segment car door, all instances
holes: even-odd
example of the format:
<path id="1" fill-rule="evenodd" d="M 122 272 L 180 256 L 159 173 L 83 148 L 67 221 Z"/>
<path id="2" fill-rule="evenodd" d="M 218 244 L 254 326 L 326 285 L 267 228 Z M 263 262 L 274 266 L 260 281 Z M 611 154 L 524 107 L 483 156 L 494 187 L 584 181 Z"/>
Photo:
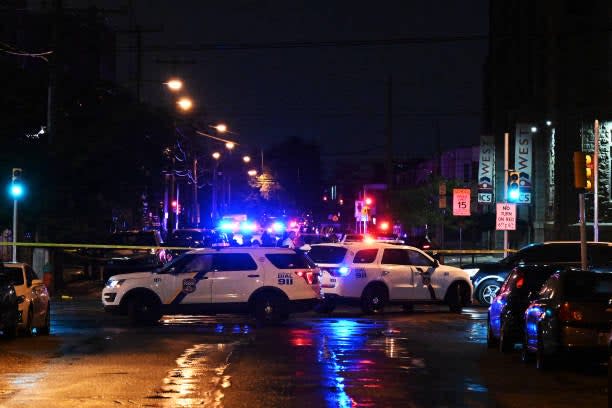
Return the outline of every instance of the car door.
<path id="1" fill-rule="evenodd" d="M 555 291 L 555 286 L 558 285 L 558 275 L 554 275 L 546 281 L 538 294 L 532 302 L 530 303 L 525 312 L 525 319 L 524 326 L 525 340 L 528 348 L 534 349 L 537 347 L 539 322 L 547 315 L 547 307 L 550 303 Z"/>
<path id="2" fill-rule="evenodd" d="M 235 252 L 231 253 L 217 253 L 213 254 L 212 276 L 212 299 L 213 303 L 246 303 L 253 292 L 258 288 L 262 286 L 265 278 L 263 267 L 256 262 L 248 252 Z"/>
<path id="3" fill-rule="evenodd" d="M 166 270 L 153 278 L 154 285 L 163 292 L 164 304 L 182 305 L 191 304 L 206 304 L 211 302 L 211 287 L 212 283 L 211 277 L 212 254 L 189 254 L 177 259 L 174 263 L 169 265 Z"/>
<path id="4" fill-rule="evenodd" d="M 383 279 L 387 284 L 389 291 L 390 300 L 412 299 L 414 288 L 414 281 L 413 268 L 410 264 L 410 259 L 408 250 L 403 248 L 384 248 L 381 260 L 381 275 Z"/>
<path id="5" fill-rule="evenodd" d="M 437 299 L 436 293 L 442 293 L 447 286 L 448 274 L 441 271 L 436 271 L 436 264 L 428 257 L 422 253 L 416 250 L 408 249 L 409 262 L 412 268 L 412 279 L 414 283 L 411 289 L 411 299 L 422 300 L 428 300 Z"/>

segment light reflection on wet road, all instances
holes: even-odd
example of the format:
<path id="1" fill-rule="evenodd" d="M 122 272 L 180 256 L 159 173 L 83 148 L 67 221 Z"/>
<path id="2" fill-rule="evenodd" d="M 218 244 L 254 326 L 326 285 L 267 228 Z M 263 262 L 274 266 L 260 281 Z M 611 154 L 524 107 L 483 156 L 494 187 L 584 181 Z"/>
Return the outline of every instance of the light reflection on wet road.
<path id="1" fill-rule="evenodd" d="M 79 393 L 78 404 L 97 408 L 101 396 L 95 393 L 88 397 L 86 383 L 65 385 L 64 378 L 79 382 L 81 372 L 92 380 L 102 372 L 105 376 L 105 389 L 116 390 L 106 402 L 133 403 L 151 407 L 178 407 L 207 406 L 219 408 L 252 407 L 482 407 L 496 406 L 521 407 L 548 401 L 565 401 L 555 406 L 566 406 L 576 392 L 589 393 L 590 402 L 601 401 L 601 378 L 597 376 L 583 383 L 584 374 L 569 372 L 546 375 L 520 363 L 518 353 L 504 354 L 486 348 L 486 308 L 467 308 L 460 316 L 437 308 L 423 308 L 408 314 L 393 310 L 381 316 L 364 316 L 353 310 L 340 309 L 331 315 L 301 314 L 276 327 L 257 327 L 248 317 L 227 315 L 165 317 L 159 326 L 147 328 L 132 328 L 123 320 L 104 314 L 97 303 L 85 304 L 76 302 L 57 306 L 53 311 L 51 336 L 37 336 L 3 344 L 9 353 L 16 353 L 22 348 L 32 348 L 32 358 L 36 360 L 36 348 L 43 347 L 45 358 L 59 358 L 57 362 L 39 372 L 22 369 L 0 372 L 0 405 L 21 406 L 57 401 L 58 395 L 67 400 L 58 406 L 73 406 L 76 400 L 61 389 L 66 386 Z M 142 387 L 132 390 L 121 379 L 137 376 Z M 535 376 L 538 380 L 523 384 L 525 375 Z M 164 358 L 160 358 L 159 344 L 163 344 Z M 62 371 L 53 373 L 49 367 Z"/>

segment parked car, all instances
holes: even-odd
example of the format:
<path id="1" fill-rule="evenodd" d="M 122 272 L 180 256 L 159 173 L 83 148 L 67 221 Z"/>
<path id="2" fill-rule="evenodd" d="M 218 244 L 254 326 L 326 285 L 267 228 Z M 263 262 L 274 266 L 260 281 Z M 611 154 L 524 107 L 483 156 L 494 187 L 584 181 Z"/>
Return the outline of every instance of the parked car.
<path id="1" fill-rule="evenodd" d="M 502 284 L 512 269 L 518 265 L 527 264 L 553 265 L 575 267 L 581 267 L 580 241 L 549 241 L 540 243 L 534 243 L 524 247 L 499 261 L 468 264 L 461 267 L 471 275 L 474 288 L 475 299 L 482 305 L 489 306 L 499 290 Z M 597 271 L 612 271 L 612 243 L 604 242 L 588 242 L 587 249 L 588 265 L 587 269 Z"/>
<path id="2" fill-rule="evenodd" d="M 279 322 L 288 318 L 290 313 L 310 310 L 320 301 L 319 268 L 304 254 L 287 248 L 265 247 L 226 247 L 217 249 L 204 248 L 185 253 L 156 271 L 117 275 L 110 278 L 102 292 L 102 301 L 106 311 L 128 316 L 132 324 L 154 324 L 163 314 L 246 313 L 252 313 L 260 322 Z"/>
<path id="3" fill-rule="evenodd" d="M 9 282 L 13 285 L 17 296 L 19 305 L 18 310 L 18 330 L 27 335 L 31 335 L 35 329 L 36 333 L 46 335 L 50 333 L 50 309 L 49 294 L 46 287 L 36 274 L 30 265 L 23 263 L 19 263 L 5 262 L 0 270 L 0 274 Z"/>
<path id="4" fill-rule="evenodd" d="M 538 292 L 543 284 L 551 275 L 559 270 L 559 266 L 537 265 L 519 265 L 510 273 L 502 285 L 500 290 L 488 309 L 487 342 L 488 347 L 499 346 L 500 351 L 505 352 L 512 350 L 515 343 L 521 343 L 524 337 L 523 329 L 524 325 L 524 315 L 530 299 Z"/>
<path id="5" fill-rule="evenodd" d="M 562 361 L 565 354 L 582 352 L 603 358 L 608 356 L 608 341 L 612 318 L 612 273 L 601 273 L 574 269 L 555 273 L 545 282 L 537 296 L 528 306 L 525 313 L 523 355 L 523 360 L 528 362 L 535 353 L 536 365 L 539 369 L 547 368 L 555 362 Z"/>
<path id="6" fill-rule="evenodd" d="M 229 242 L 226 234 L 215 231 L 217 230 L 194 228 L 174 230 L 163 245 L 167 247 L 196 248 L 203 248 L 222 247 L 229 246 Z M 166 260 L 169 261 L 184 253 L 188 252 L 190 249 L 165 249 Z"/>
<path id="7" fill-rule="evenodd" d="M 365 243 L 355 243 L 317 244 L 312 246 L 308 255 L 321 269 L 321 282 L 325 300 L 319 308 L 320 312 L 332 312 L 338 302 L 360 305 L 364 313 L 381 313 L 388 304 L 401 304 L 408 311 L 417 303 L 429 303 L 448 304 L 452 312 L 461 312 L 462 308 L 471 303 L 472 287 L 468 274 L 462 269 L 442 264 L 418 248 L 384 243 Z"/>
<path id="8" fill-rule="evenodd" d="M 10 338 L 15 337 L 17 333 L 17 329 L 19 321 L 19 312 L 18 301 L 19 297 L 17 295 L 14 287 L 5 274 L 2 274 L 0 269 L 0 330 L 5 337 Z"/>

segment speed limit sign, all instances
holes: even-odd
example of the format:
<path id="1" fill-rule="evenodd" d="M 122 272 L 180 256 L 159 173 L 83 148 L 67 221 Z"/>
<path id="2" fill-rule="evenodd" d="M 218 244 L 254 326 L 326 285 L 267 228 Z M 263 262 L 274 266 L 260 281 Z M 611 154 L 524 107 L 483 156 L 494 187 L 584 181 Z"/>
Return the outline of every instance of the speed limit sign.
<path id="1" fill-rule="evenodd" d="M 453 189 L 453 216 L 470 216 L 470 201 L 471 189 Z"/>

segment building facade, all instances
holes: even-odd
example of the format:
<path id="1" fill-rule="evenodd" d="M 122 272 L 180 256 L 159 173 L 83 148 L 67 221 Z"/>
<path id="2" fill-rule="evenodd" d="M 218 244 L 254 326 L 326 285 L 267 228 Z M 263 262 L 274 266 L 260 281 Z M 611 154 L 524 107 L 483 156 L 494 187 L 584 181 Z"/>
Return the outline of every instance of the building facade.
<path id="1" fill-rule="evenodd" d="M 570 1 L 545 0 L 541 1 L 516 0 L 511 2 L 490 1 L 490 38 L 489 53 L 485 67 L 484 133 L 494 136 L 496 148 L 496 196 L 503 198 L 506 171 L 513 168 L 518 159 L 515 155 L 518 129 L 529 129 L 532 133 L 532 194 L 530 203 L 518 205 L 518 218 L 528 225 L 528 233 L 520 239 L 521 243 L 554 239 L 575 239 L 579 238 L 578 191 L 573 187 L 573 151 L 594 152 L 594 124 L 596 119 L 600 123 L 598 203 L 599 240 L 611 240 L 612 235 L 608 224 L 611 220 L 612 200 L 610 193 L 610 141 L 612 125 L 612 65 L 612 38 L 610 29 L 612 21 L 612 3 L 604 0 Z M 594 194 L 588 192 L 586 196 L 587 220 L 587 238 L 593 240 Z M 506 149 L 509 157 L 508 167 L 504 167 Z M 509 135 L 509 149 L 505 144 L 505 132 Z"/>

